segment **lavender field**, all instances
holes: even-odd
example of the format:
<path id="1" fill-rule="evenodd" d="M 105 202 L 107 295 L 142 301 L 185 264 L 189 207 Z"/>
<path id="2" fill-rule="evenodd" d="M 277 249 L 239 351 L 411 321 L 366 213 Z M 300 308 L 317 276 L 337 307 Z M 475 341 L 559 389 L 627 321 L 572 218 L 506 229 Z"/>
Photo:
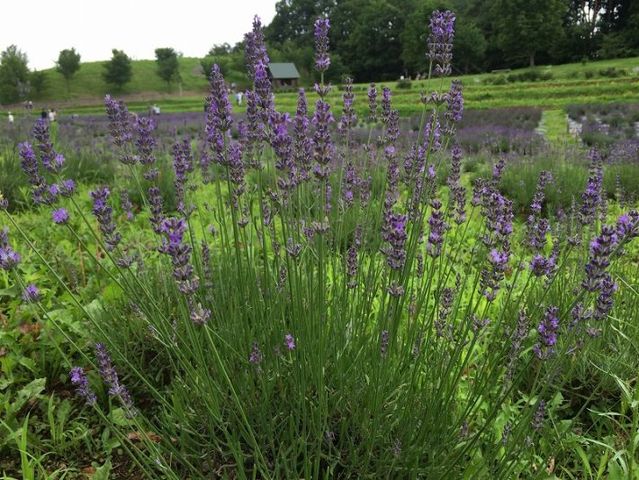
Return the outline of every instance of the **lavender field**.
<path id="1" fill-rule="evenodd" d="M 371 84 L 366 92 L 354 91 L 351 79 L 345 80 L 339 109 L 326 99 L 338 88 L 323 80 L 331 61 L 328 17 L 315 20 L 315 104 L 299 89 L 295 114 L 280 113 L 267 68 L 270 61 L 258 17 L 245 37 L 246 63 L 252 85 L 246 92 L 247 113 L 234 113 L 220 66 L 212 66 L 209 93 L 200 112 L 149 115 L 132 113 L 116 95 L 106 95 L 104 116 L 61 117 L 54 123 L 27 114 L 0 130 L 0 471 L 7 479 L 333 479 L 639 479 L 639 121 L 637 104 L 573 105 L 566 112 L 581 128 L 573 139 L 566 128 L 564 143 L 547 141 L 539 108 L 464 110 L 464 85 L 450 77 L 456 17 L 449 11 L 434 11 L 430 20 L 426 53 L 437 90 L 413 93 L 422 103 L 419 117 L 400 116 L 389 88 Z"/>

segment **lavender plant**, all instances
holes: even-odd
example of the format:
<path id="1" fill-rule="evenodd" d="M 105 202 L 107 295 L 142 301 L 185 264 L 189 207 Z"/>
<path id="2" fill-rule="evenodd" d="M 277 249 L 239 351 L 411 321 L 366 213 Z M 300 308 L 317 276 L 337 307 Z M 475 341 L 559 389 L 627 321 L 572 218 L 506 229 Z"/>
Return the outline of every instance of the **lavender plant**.
<path id="1" fill-rule="evenodd" d="M 511 478 L 540 473 L 549 438 L 545 425 L 557 414 L 553 398 L 567 388 L 574 365 L 597 340 L 582 333 L 596 327 L 605 335 L 623 296 L 623 266 L 616 262 L 639 234 L 639 215 L 635 210 L 619 216 L 613 224 L 599 226 L 601 165 L 596 161 L 579 208 L 579 245 L 543 216 L 544 189 L 551 187 L 549 175 L 541 175 L 526 227 L 514 217 L 513 203 L 497 188 L 507 162 L 498 162 L 491 177 L 476 183 L 470 206 L 461 171 L 462 151 L 454 135 L 464 112 L 461 84 L 425 95 L 418 135 L 401 132 L 390 89 L 383 88 L 378 108 L 376 86 L 368 90 L 369 118 L 382 121 L 380 137 L 360 143 L 350 141 L 356 98 L 349 80 L 345 88 L 343 113 L 338 126 L 327 97 L 331 87 L 321 80 L 314 89 L 319 98 L 311 115 L 304 90 L 299 93 L 295 118 L 277 111 L 266 71 L 269 60 L 258 18 L 246 38 L 247 65 L 253 85 L 247 93 L 248 114 L 235 139 L 230 132 L 235 123 L 221 70 L 214 65 L 206 105 L 203 151 L 198 160 L 189 138 L 173 141 L 174 209 L 162 201 L 155 164 L 159 154 L 151 119 L 133 121 L 124 104 L 109 97 L 105 100 L 114 145 L 122 164 L 120 174 L 142 198 L 141 212 L 127 223 L 132 204 L 126 195 L 114 203 L 108 185 L 90 191 L 93 219 L 85 213 L 89 201 L 60 180 L 52 145 L 38 126 L 40 161 L 29 143 L 21 146 L 23 169 L 32 186 L 34 201 L 81 247 L 108 283 L 109 295 L 98 295 L 100 307 L 88 307 L 41 252 L 41 247 L 6 209 L 2 209 L 14 231 L 0 230 L 0 267 L 22 286 L 21 251 L 44 266 L 87 321 L 95 344 L 95 362 L 85 351 L 70 368 L 70 382 L 83 402 L 114 429 L 150 478 L 222 477 L 297 478 Z M 450 12 L 433 12 L 428 56 L 438 76 L 450 75 L 455 16 Z M 315 21 L 316 68 L 321 75 L 330 67 L 327 18 Z M 25 300 L 41 306 L 37 286 L 23 287 Z M 118 424 L 108 412 L 113 403 L 127 414 Z M 93 369 L 109 389 L 101 396 L 98 380 L 84 373 Z M 450 171 L 444 188 L 437 186 L 437 171 Z M 132 429 L 143 434 L 140 445 L 126 438 Z"/>

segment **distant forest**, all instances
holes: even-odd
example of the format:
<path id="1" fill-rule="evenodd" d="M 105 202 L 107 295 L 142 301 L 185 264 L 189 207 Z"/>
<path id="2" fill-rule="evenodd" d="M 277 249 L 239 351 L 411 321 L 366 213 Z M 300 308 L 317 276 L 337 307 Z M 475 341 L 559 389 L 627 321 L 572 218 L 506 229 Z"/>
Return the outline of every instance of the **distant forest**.
<path id="1" fill-rule="evenodd" d="M 332 66 L 330 72 L 333 81 L 348 73 L 357 81 L 396 79 L 402 75 L 411 77 L 428 70 L 425 54 L 430 13 L 436 9 L 448 9 L 457 13 L 453 67 L 454 73 L 471 73 L 518 67 L 633 56 L 639 55 L 639 0 L 301 0 L 282 0 L 277 3 L 275 17 L 265 30 L 272 59 L 294 61 L 305 77 L 311 75 L 313 59 L 313 22 L 318 15 L 327 15 L 331 22 L 330 36 Z M 226 52 L 241 54 L 239 45 Z"/>

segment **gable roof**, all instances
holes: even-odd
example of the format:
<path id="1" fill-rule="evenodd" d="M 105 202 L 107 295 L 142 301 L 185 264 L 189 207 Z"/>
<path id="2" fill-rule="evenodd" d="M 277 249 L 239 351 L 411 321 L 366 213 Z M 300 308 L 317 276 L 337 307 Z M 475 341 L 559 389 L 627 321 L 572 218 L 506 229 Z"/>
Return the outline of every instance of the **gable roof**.
<path id="1" fill-rule="evenodd" d="M 270 63 L 269 68 L 272 78 L 277 79 L 295 79 L 300 78 L 300 74 L 293 63 Z"/>

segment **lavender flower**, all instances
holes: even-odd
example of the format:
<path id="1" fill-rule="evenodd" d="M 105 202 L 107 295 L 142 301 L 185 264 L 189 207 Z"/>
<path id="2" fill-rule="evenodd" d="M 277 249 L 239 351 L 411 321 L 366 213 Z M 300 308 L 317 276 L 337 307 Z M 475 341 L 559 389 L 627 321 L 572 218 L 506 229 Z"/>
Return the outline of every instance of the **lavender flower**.
<path id="1" fill-rule="evenodd" d="M 52 173 L 59 173 L 64 165 L 64 157 L 56 152 L 50 139 L 49 126 L 49 122 L 45 119 L 38 119 L 34 125 L 33 134 L 38 143 L 38 149 L 40 153 L 40 159 L 45 169 Z"/>
<path id="2" fill-rule="evenodd" d="M 532 418 L 531 425 L 534 430 L 539 431 L 543 426 L 544 421 L 546 414 L 546 404 L 544 400 L 540 400 L 537 406 L 537 408 Z"/>
<path id="3" fill-rule="evenodd" d="M 313 124 L 315 127 L 315 132 L 313 138 L 315 167 L 314 172 L 317 177 L 324 180 L 328 177 L 330 170 L 330 164 L 334 155 L 334 146 L 331 139 L 330 129 L 330 125 L 334 122 L 334 118 L 331 112 L 330 104 L 321 99 L 316 102 L 316 110 L 313 119 Z"/>
<path id="4" fill-rule="evenodd" d="M 16 267 L 21 261 L 21 256 L 15 251 L 11 248 L 9 244 L 8 233 L 8 229 L 4 228 L 0 231 L 0 269 L 7 271 L 9 271 Z"/>
<path id="5" fill-rule="evenodd" d="M 387 87 L 383 87 L 382 91 L 381 112 L 381 119 L 384 124 L 387 124 L 391 113 L 392 107 L 391 99 L 392 95 L 391 90 Z"/>
<path id="6" fill-rule="evenodd" d="M 519 312 L 517 323 L 514 330 L 510 333 L 509 337 L 511 344 L 508 359 L 508 364 L 506 372 L 506 380 L 508 381 L 512 380 L 517 361 L 522 350 L 523 343 L 527 336 L 529 331 L 529 319 L 524 309 Z"/>
<path id="7" fill-rule="evenodd" d="M 330 26 L 329 18 L 318 18 L 314 24 L 315 50 L 315 67 L 317 71 L 324 72 L 330 67 L 330 59 L 328 54 L 329 44 L 328 34 Z"/>
<path id="8" fill-rule="evenodd" d="M 435 63 L 435 75 L 442 76 L 450 75 L 451 71 L 452 52 L 454 35 L 455 15 L 450 11 L 433 11 L 430 21 L 430 34 L 428 38 L 428 52 L 427 56 L 432 64 Z"/>
<path id="9" fill-rule="evenodd" d="M 531 271 L 533 275 L 539 277 L 544 276 L 549 276 L 554 270 L 556 265 L 554 256 L 547 258 L 540 254 L 536 254 L 531 261 L 530 264 Z"/>
<path id="10" fill-rule="evenodd" d="M 430 228 L 430 232 L 429 234 L 426 248 L 429 255 L 433 257 L 437 257 L 440 255 L 445 233 L 448 227 L 444 220 L 444 214 L 441 210 L 442 204 L 438 199 L 433 199 L 431 202 L 431 215 L 428 221 Z"/>
<path id="11" fill-rule="evenodd" d="M 339 123 L 339 127 L 342 134 L 347 135 L 357 122 L 357 116 L 355 113 L 353 106 L 354 99 L 353 88 L 353 82 L 352 78 L 348 77 L 345 84 L 345 91 L 343 95 L 343 113 Z"/>
<path id="12" fill-rule="evenodd" d="M 600 154 L 593 148 L 589 154 L 591 161 L 590 175 L 587 182 L 586 188 L 582 195 L 582 202 L 580 210 L 580 220 L 583 226 L 591 223 L 595 220 L 597 211 L 602 202 L 603 178 L 603 173 L 602 160 Z"/>
<path id="13" fill-rule="evenodd" d="M 309 135 L 309 128 L 310 122 L 307 115 L 307 102 L 304 89 L 300 89 L 298 93 L 298 97 L 296 114 L 293 123 L 293 159 L 298 175 L 298 182 L 307 180 L 309 176 L 313 154 L 313 142 Z"/>
<path id="14" fill-rule="evenodd" d="M 585 267 L 586 277 L 582 283 L 582 287 L 589 292 L 595 292 L 601 289 L 602 283 L 606 275 L 606 270 L 610 264 L 610 258 L 614 250 L 618 243 L 618 238 L 615 227 L 604 225 L 601 230 L 600 235 L 593 240 L 590 245 L 590 253 L 589 260 Z"/>
<path id="15" fill-rule="evenodd" d="M 436 331 L 438 337 L 442 337 L 446 334 L 450 335 L 453 325 L 451 324 L 447 324 L 447 319 L 451 312 L 454 300 L 454 289 L 446 287 L 442 291 L 439 300 L 439 309 L 438 316 L 434 323 Z"/>
<path id="16" fill-rule="evenodd" d="M 71 197 L 74 193 L 76 189 L 76 186 L 74 180 L 70 179 L 64 179 L 60 184 L 60 194 L 65 197 Z"/>
<path id="17" fill-rule="evenodd" d="M 108 187 L 104 186 L 90 193 L 90 195 L 93 200 L 93 207 L 92 211 L 98 222 L 99 228 L 103 235 L 105 247 L 108 251 L 113 251 L 117 246 L 121 240 L 121 235 L 116 231 L 116 227 L 112 217 L 112 209 L 107 202 L 110 195 L 110 191 Z"/>
<path id="18" fill-rule="evenodd" d="M 173 164 L 175 175 L 175 192 L 177 203 L 177 208 L 181 213 L 185 213 L 185 193 L 187 185 L 187 175 L 194 170 L 193 162 L 190 143 L 189 139 L 185 139 L 181 142 L 174 143 L 172 150 L 173 156 Z"/>
<path id="19" fill-rule="evenodd" d="M 113 99 L 110 95 L 105 95 L 105 105 L 106 111 L 109 121 L 109 127 L 113 143 L 117 147 L 123 150 L 120 161 L 125 164 L 132 164 L 136 163 L 136 158 L 125 150 L 129 146 L 133 138 L 133 132 L 131 124 L 131 116 L 124 102 Z"/>
<path id="20" fill-rule="evenodd" d="M 153 227 L 154 232 L 159 234 L 162 231 L 161 228 L 164 218 L 163 211 L 163 201 L 161 193 L 158 187 L 151 187 L 148 191 L 149 206 L 151 213 L 150 221 Z"/>
<path id="21" fill-rule="evenodd" d="M 464 107 L 464 100 L 462 90 L 463 88 L 460 80 L 453 80 L 451 83 L 450 89 L 446 97 L 447 109 L 445 113 L 445 117 L 447 121 L 449 134 L 454 131 L 454 124 L 459 123 L 462 119 Z"/>
<path id="22" fill-rule="evenodd" d="M 384 230 L 383 234 L 384 238 L 389 244 L 389 248 L 384 249 L 387 257 L 387 263 L 390 268 L 394 270 L 401 270 L 405 264 L 406 252 L 404 247 L 407 238 L 406 227 L 407 216 L 402 214 L 388 213 L 384 221 Z"/>
<path id="23" fill-rule="evenodd" d="M 480 273 L 480 285 L 484 296 L 490 301 L 494 301 L 500 288 L 500 283 L 503 279 L 506 271 L 508 267 L 508 263 L 510 254 L 509 250 L 502 250 L 492 249 L 488 256 L 489 268 L 483 269 Z"/>
<path id="24" fill-rule="evenodd" d="M 133 416 L 135 413 L 133 402 L 129 393 L 125 386 L 120 383 L 117 372 L 114 367 L 110 356 L 105 346 L 101 343 L 96 343 L 95 348 L 95 353 L 100 375 L 109 388 L 108 392 L 111 397 L 118 398 L 126 410 L 129 416 Z"/>
<path id="25" fill-rule="evenodd" d="M 139 161 L 142 165 L 149 166 L 155 164 L 155 157 L 153 152 L 156 142 L 152 135 L 152 134 L 155 129 L 155 123 L 151 117 L 137 117 L 135 121 L 135 129 L 136 137 L 135 144 L 137 149 Z"/>
<path id="26" fill-rule="evenodd" d="M 166 254 L 171 258 L 173 266 L 173 275 L 178 284 L 179 290 L 186 295 L 191 295 L 199 288 L 199 281 L 193 275 L 193 268 L 190 261 L 191 246 L 182 240 L 187 227 L 185 220 L 181 218 L 170 217 L 163 220 L 161 227 L 161 231 L 165 237 L 159 251 Z"/>
<path id="27" fill-rule="evenodd" d="M 546 310 L 543 319 L 538 326 L 537 330 L 539 335 L 539 342 L 532 348 L 538 358 L 544 359 L 554 353 L 554 347 L 557 341 L 557 335 L 559 327 L 559 319 L 557 315 L 559 309 L 555 306 L 549 306 Z"/>
<path id="28" fill-rule="evenodd" d="M 389 331 L 384 329 L 381 333 L 380 338 L 380 352 L 382 357 L 384 357 L 387 355 L 389 343 Z"/>
<path id="29" fill-rule="evenodd" d="M 294 336 L 289 333 L 285 335 L 285 339 L 284 341 L 286 348 L 290 351 L 294 350 L 296 348 L 296 344 Z"/>
<path id="30" fill-rule="evenodd" d="M 41 297 L 40 291 L 35 284 L 30 284 L 25 287 L 22 296 L 23 300 L 28 303 L 35 303 L 40 301 Z"/>
<path id="31" fill-rule="evenodd" d="M 95 393 L 91 389 L 89 384 L 88 379 L 84 371 L 81 367 L 73 367 L 69 373 L 71 382 L 76 388 L 76 394 L 84 399 L 87 404 L 91 406 L 95 404 L 97 399 Z"/>
<path id="32" fill-rule="evenodd" d="M 129 221 L 133 220 L 134 216 L 132 209 L 134 209 L 130 199 L 129 194 L 127 190 L 121 190 L 120 195 L 120 202 L 122 210 L 125 212 L 126 216 Z"/>
<path id="33" fill-rule="evenodd" d="M 261 21 L 259 17 L 255 15 L 253 22 L 253 30 L 245 35 L 245 57 L 247 70 L 249 74 L 249 78 L 255 82 L 255 69 L 257 64 L 268 65 L 270 62 L 266 49 Z"/>
<path id="34" fill-rule="evenodd" d="M 594 312 L 594 318 L 598 320 L 604 319 L 611 312 L 613 305 L 613 294 L 617 291 L 618 287 L 610 275 L 611 274 L 606 273 L 601 281 L 599 293 L 595 303 Z"/>
<path id="35" fill-rule="evenodd" d="M 206 123 L 205 130 L 207 142 L 214 153 L 214 160 L 222 165 L 224 162 L 224 156 L 225 138 L 233 123 L 232 108 L 228 98 L 227 88 L 219 67 L 216 63 L 212 68 L 210 78 L 210 93 L 206 100 Z"/>
<path id="36" fill-rule="evenodd" d="M 371 83 L 368 89 L 369 111 L 369 121 L 373 122 L 377 122 L 377 89 L 375 83 Z"/>
<path id="37" fill-rule="evenodd" d="M 252 349 L 249 355 L 249 362 L 254 365 L 258 365 L 261 363 L 263 359 L 263 355 L 261 351 L 257 342 L 254 342 L 252 348 Z"/>
<path id="38" fill-rule="evenodd" d="M 64 208 L 59 208 L 61 209 L 54 210 L 52 213 L 52 219 L 55 224 L 59 225 L 63 225 L 68 223 L 69 217 L 68 211 Z"/>
<path id="39" fill-rule="evenodd" d="M 451 198 L 455 207 L 450 210 L 454 215 L 456 224 L 462 224 L 466 218 L 466 190 L 461 183 L 461 164 L 462 150 L 458 145 L 454 145 L 451 149 L 451 156 L 452 158 L 450 174 L 447 180 L 447 184 L 451 193 Z"/>
<path id="40" fill-rule="evenodd" d="M 32 197 L 35 204 L 51 204 L 55 200 L 50 197 L 46 181 L 39 171 L 38 160 L 30 143 L 26 142 L 18 144 L 19 154 L 21 158 L 21 167 L 23 171 L 27 176 L 28 180 L 32 187 Z"/>

